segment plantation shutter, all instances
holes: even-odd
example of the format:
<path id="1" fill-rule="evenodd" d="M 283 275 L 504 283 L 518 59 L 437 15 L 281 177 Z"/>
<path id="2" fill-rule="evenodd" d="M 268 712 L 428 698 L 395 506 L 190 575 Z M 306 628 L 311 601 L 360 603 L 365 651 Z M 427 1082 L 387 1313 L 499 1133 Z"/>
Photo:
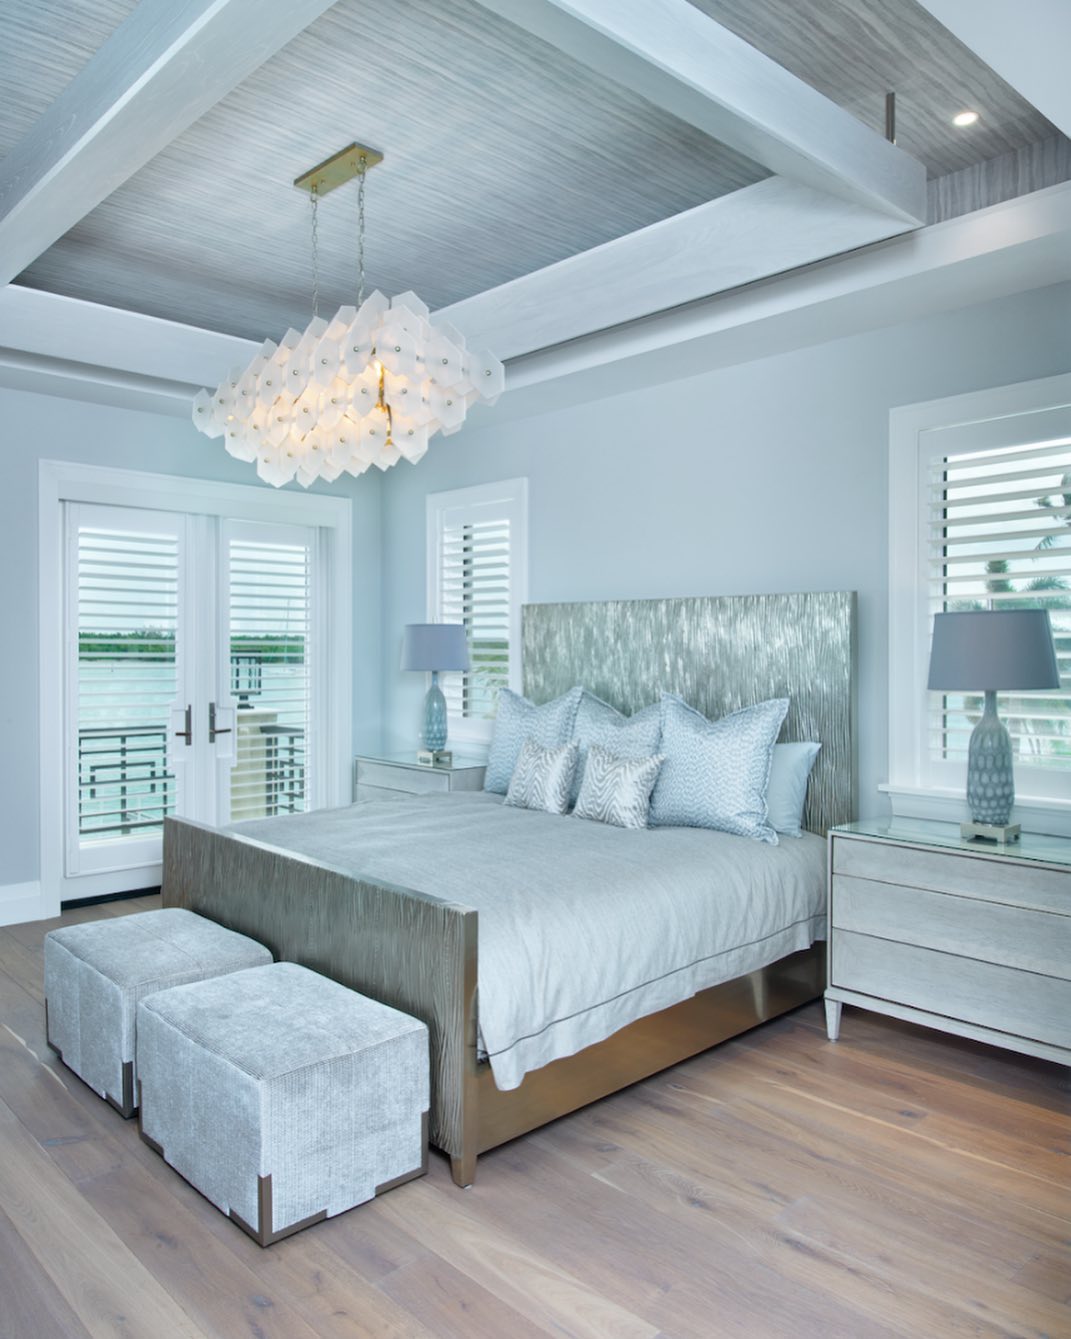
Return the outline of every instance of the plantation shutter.
<path id="1" fill-rule="evenodd" d="M 448 675 L 443 686 L 450 715 L 486 720 L 494 716 L 499 690 L 509 685 L 510 669 L 511 575 L 511 525 L 508 515 L 475 521 L 447 522 L 442 526 L 439 605 L 442 622 L 463 623 L 468 633 L 471 667 L 467 673 Z"/>
<path id="2" fill-rule="evenodd" d="M 997 449 L 934 454 L 929 475 L 928 555 L 930 611 L 1040 608 L 1049 610 L 1061 676 L 1061 690 L 999 694 L 999 711 L 1012 737 L 1017 764 L 1071 772 L 1071 440 L 1065 438 Z M 930 693 L 926 743 L 930 759 L 965 760 L 971 731 L 982 709 L 980 693 Z"/>
<path id="3" fill-rule="evenodd" d="M 128 513 L 129 521 L 110 523 L 105 509 L 76 508 L 71 529 L 73 567 L 69 589 L 74 638 L 72 672 L 67 675 L 76 729 L 69 743 L 75 754 L 71 771 L 76 819 L 69 836 L 71 852 L 103 842 L 142 838 L 161 831 L 164 817 L 176 811 L 176 779 L 168 763 L 168 733 L 171 709 L 180 691 L 177 651 L 180 532 L 170 520 L 155 522 L 144 514 Z"/>
<path id="4" fill-rule="evenodd" d="M 231 774 L 231 819 L 236 820 L 303 811 L 309 807 L 307 788 L 310 762 L 311 698 L 310 630 L 313 534 L 293 528 L 292 535 L 277 537 L 282 528 L 236 523 L 228 527 L 227 544 L 230 692 L 236 703 L 236 759 Z"/>
<path id="5" fill-rule="evenodd" d="M 489 739 L 500 692 L 505 688 L 520 689 L 521 606 L 527 595 L 527 480 L 520 478 L 427 495 L 428 617 L 433 622 L 463 624 L 467 630 L 471 667 L 466 673 L 445 673 L 440 684 L 447 702 L 451 738 L 478 742 Z"/>

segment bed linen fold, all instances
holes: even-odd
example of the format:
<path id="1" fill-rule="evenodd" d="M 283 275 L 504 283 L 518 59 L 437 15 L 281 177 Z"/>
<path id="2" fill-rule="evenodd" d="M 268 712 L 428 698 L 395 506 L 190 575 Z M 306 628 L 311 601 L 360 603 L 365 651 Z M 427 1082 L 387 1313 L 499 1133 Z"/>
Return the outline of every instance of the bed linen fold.
<path id="1" fill-rule="evenodd" d="M 506 806 L 498 794 L 454 793 L 367 800 L 345 808 L 239 823 L 228 829 L 371 880 L 393 883 L 473 907 L 478 911 L 478 1002 L 481 1039 L 499 1089 L 515 1089 L 528 1071 L 602 1040 L 627 1024 L 799 950 L 825 935 L 825 843 L 813 833 L 772 846 L 716 831 L 674 827 L 633 830 Z"/>

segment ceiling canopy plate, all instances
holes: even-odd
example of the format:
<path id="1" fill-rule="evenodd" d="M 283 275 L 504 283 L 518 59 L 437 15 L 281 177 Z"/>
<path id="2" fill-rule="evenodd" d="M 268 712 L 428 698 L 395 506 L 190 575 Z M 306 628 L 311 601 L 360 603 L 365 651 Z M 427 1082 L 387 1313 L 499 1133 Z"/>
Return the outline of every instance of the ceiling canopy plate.
<path id="1" fill-rule="evenodd" d="M 383 160 L 383 154 L 359 143 L 352 143 L 345 148 L 296 178 L 293 183 L 295 187 L 322 196 L 360 175 L 362 170 L 369 170 Z"/>

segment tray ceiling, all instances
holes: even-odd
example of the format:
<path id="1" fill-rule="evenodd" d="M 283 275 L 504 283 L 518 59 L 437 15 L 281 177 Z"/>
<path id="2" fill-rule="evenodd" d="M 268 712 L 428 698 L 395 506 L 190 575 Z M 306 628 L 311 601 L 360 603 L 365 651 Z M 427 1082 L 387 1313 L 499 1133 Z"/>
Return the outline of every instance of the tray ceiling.
<path id="1" fill-rule="evenodd" d="M 339 0 L 102 201 L 18 277 L 27 286 L 257 339 L 308 320 L 311 284 L 308 203 L 290 184 L 293 177 L 354 138 L 376 146 L 387 159 L 368 176 L 368 283 L 390 294 L 412 287 L 433 307 L 448 306 L 765 180 L 768 169 L 474 0 Z M 898 143 L 937 176 L 1054 135 L 1053 127 L 912 0 L 691 0 L 692 4 L 873 128 L 882 126 L 886 87 L 898 93 Z M 5 56 L 0 65 L 0 153 L 7 154 L 135 5 L 127 0 L 7 0 L 1 20 Z M 353 300 L 356 196 L 349 186 L 322 202 L 320 217 L 322 307 Z M 979 108 L 983 121 L 969 133 L 953 129 L 948 118 L 966 105 Z"/>

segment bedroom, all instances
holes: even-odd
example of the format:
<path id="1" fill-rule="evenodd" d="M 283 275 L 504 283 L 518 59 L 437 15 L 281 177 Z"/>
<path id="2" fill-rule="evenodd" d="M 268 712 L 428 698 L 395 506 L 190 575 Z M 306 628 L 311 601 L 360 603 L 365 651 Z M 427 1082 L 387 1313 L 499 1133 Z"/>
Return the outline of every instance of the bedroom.
<path id="1" fill-rule="evenodd" d="M 889 704 L 896 686 L 890 673 L 889 483 L 891 410 L 1066 375 L 1069 362 L 1069 201 L 1058 174 L 1038 180 L 1041 189 L 927 229 L 687 308 L 684 312 L 517 359 L 508 369 L 515 386 L 492 408 L 480 409 L 458 438 L 435 438 L 422 462 L 311 490 L 347 501 L 352 526 L 352 688 L 345 771 L 355 755 L 415 750 L 424 677 L 398 669 L 402 627 L 426 618 L 426 497 L 432 494 L 520 477 L 528 480 L 528 597 L 534 601 L 604 600 L 849 589 L 858 592 L 858 817 L 879 817 L 889 811 Z M 40 694 L 49 666 L 38 659 L 38 461 L 43 459 L 250 485 L 253 471 L 189 428 L 189 390 L 178 413 L 171 382 L 213 385 L 221 375 L 219 347 L 210 336 L 183 346 L 152 341 L 82 311 L 82 322 L 51 314 L 44 281 L 6 289 L 5 303 L 39 296 L 38 319 L 21 307 L 1 306 L 8 482 L 0 502 L 10 648 L 2 669 L 6 757 L 0 877 L 6 921 L 32 925 L 54 911 L 43 886 L 40 829 L 49 819 L 40 802 Z M 215 327 L 257 341 L 308 321 L 308 202 L 291 203 L 290 178 L 355 136 L 390 149 L 375 125 L 331 114 L 315 143 L 291 131 L 294 162 L 278 172 L 271 131 L 259 131 L 265 191 L 278 193 L 288 223 L 265 237 L 255 284 L 271 286 L 281 265 L 287 274 L 286 310 L 279 316 L 238 291 L 228 300 L 235 310 L 254 313 Z M 1030 1093 L 1023 1119 L 1040 1140 L 1066 1135 L 1062 1070 L 853 1011 L 844 1020 L 894 1060 L 899 1052 L 961 1077 L 944 1098 L 936 1077 L 907 1106 L 966 1101 L 973 1083 L 962 1075 L 976 1065 L 975 1088 L 1014 1073 Z M 8 152 L 126 13 L 119 5 L 99 8 L 94 44 L 76 48 L 71 20 L 17 17 L 42 33 L 35 60 L 54 69 L 33 99 L 25 89 L 37 65 L 13 71 L 6 96 L 21 103 L 4 148 Z M 73 1154 L 51 1153 L 76 1180 L 102 1174 L 100 1205 L 110 1186 L 145 1182 L 146 1162 L 114 1175 L 104 1172 L 108 1159 L 137 1158 L 84 1108 L 53 1114 L 75 1124 L 42 1137 L 89 1139 L 84 1167 Z M 68 289 L 59 276 L 52 291 L 138 311 L 137 296 L 122 300 L 114 250 L 96 263 L 92 248 L 105 246 L 107 224 L 67 241 Z M 1061 43 L 1040 37 L 984 47 L 977 58 L 988 62 L 1059 127 L 1062 111 L 1044 100 L 1045 54 Z M 361 1234 L 381 1231 L 397 1249 L 395 1287 L 420 1277 L 413 1238 L 386 1215 L 406 1199 L 403 1191 L 384 1199 L 374 1230 L 366 1224 L 379 1205 L 356 1211 L 336 1226 Z M 325 296 L 343 301 L 352 271 L 351 201 L 326 199 L 321 219 L 340 291 Z M 390 154 L 368 181 L 369 259 L 396 222 L 389 207 Z M 199 220 L 242 218 L 242 205 L 219 188 L 215 164 L 199 166 Z M 1045 1234 L 1019 1224 L 1017 1266 L 1053 1291 L 1054 1245 L 1025 1248 Z M 634 1286 L 592 1263 L 583 1281 L 592 1293 L 649 1315 Z M 471 1288 L 470 1305 L 490 1308 L 481 1323 L 492 1333 L 503 1294 L 483 1274 Z M 824 1229 L 818 1215 L 806 1221 L 803 1192 L 797 1190 L 786 1230 L 811 1245 Z M 967 1109 L 929 1111 L 926 1120 L 953 1140 L 977 1117 Z M 8 932 L 4 964 L 26 983 L 30 950 Z M 881 1333 L 870 1294 L 847 1304 L 859 1306 L 855 1333 Z M 204 282 L 179 319 L 204 326 L 211 293 Z M 217 1231 L 188 1191 L 180 1212 L 186 1227 Z M 533 1272 L 551 1248 L 530 1242 L 522 1292 L 538 1295 Z M 878 81 L 865 104 L 869 125 L 881 131 L 886 87 Z M 638 1166 L 620 1154 L 616 1171 L 586 1168 L 597 1188 Z M 556 199 L 553 173 L 528 207 L 537 219 Z M 657 1220 L 693 1226 L 670 1192 Z M 637 288 L 638 271 L 626 263 L 613 288 L 628 298 Z M 897 109 L 904 136 L 911 130 L 911 95 L 901 82 Z M 459 1210 L 478 1234 L 502 1215 L 480 1222 L 478 1197 Z M 1026 57 L 1026 72 L 1000 69 L 999 48 Z M 619 184 L 646 172 L 618 152 Z M 628 1332 L 620 1314 L 614 1322 L 589 1321 L 588 1332 Z M 561 1214 L 583 1220 L 583 1210 L 562 1186 Z M 724 1332 L 741 1332 L 747 1307 L 738 1301 Z M 584 1192 L 583 1202 L 592 1213 L 618 1201 Z M 406 272 L 397 284 L 427 296 L 418 276 Z M 958 155 L 966 130 L 940 128 Z M 898 1268 L 924 1251 L 921 1234 L 909 1236 L 916 1256 L 900 1253 Z M 864 7 L 816 5 L 829 19 Z M 961 1303 L 966 1285 L 950 1269 L 948 1288 Z M 424 153 L 423 169 L 442 168 L 442 150 Z M 261 239 L 254 217 L 241 224 L 255 249 Z M 861 1078 L 850 1101 L 877 1101 Z M 688 1324 L 683 1310 L 661 1324 L 672 1333 Z M 821 1095 L 836 1102 L 836 1084 L 826 1072 Z M 548 1132 L 526 1146 L 545 1159 Z M 123 207 L 137 224 L 137 194 L 128 194 Z M 461 165 L 435 179 L 434 190 L 466 170 Z M 882 1111 L 871 1108 L 861 1119 L 879 1128 Z M 843 1240 L 832 1249 L 841 1261 L 854 1258 Z M 465 247 L 454 243 L 449 265 L 461 265 Z M 351 27 L 359 6 L 337 6 Z M 893 1155 L 923 1174 L 896 1142 Z M 888 1278 L 868 1254 L 869 1277 Z M 937 1269 L 926 1277 L 930 1295 L 943 1275 Z M 166 274 L 145 285 L 159 298 Z M 998 1120 L 991 1094 L 978 1105 Z M 488 1178 L 482 1171 L 475 1195 L 486 1197 Z M 892 1123 L 906 1126 L 913 1118 L 892 1111 Z M 914 1070 L 902 1081 L 918 1086 L 925 1077 Z M 922 8 L 906 3 L 893 8 L 917 16 Z M 1066 140 L 1051 162 L 1066 165 Z M 95 300 L 75 284 L 97 283 Z M 772 1045 L 761 1030 L 748 1046 Z M 305 1269 L 307 1245 L 292 1243 Z M 976 1260 L 1000 1237 L 992 1230 Z M 178 1287 L 175 1264 L 164 1287 Z M 847 1093 L 853 1076 L 836 1072 Z M 1020 1159 L 1040 1152 L 1016 1145 Z M 741 1051 L 742 1066 L 762 1064 Z M 457 1261 L 444 1271 L 457 1283 Z M 546 1328 L 546 1312 L 529 1323 Z M 903 1317 L 887 1326 L 905 1332 Z M 787 1321 L 773 1317 L 768 1332 Z"/>

